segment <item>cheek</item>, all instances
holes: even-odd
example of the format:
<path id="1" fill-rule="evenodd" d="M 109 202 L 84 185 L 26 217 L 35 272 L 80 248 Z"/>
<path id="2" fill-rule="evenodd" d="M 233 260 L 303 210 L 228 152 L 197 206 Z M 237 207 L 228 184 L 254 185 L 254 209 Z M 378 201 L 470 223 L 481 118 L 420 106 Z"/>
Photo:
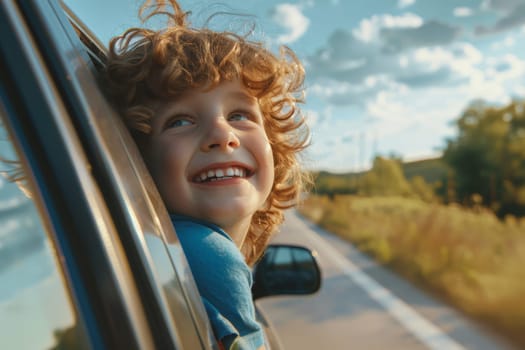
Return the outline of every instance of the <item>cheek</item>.
<path id="1" fill-rule="evenodd" d="M 274 159 L 273 150 L 269 142 L 266 142 L 266 144 L 264 148 L 265 157 L 267 160 L 267 165 L 271 170 L 271 174 L 272 180 L 273 182 L 274 172 Z"/>
<path id="2" fill-rule="evenodd" d="M 260 165 L 264 170 L 265 191 L 269 195 L 274 182 L 275 175 L 274 166 L 274 157 L 272 148 L 268 141 L 264 141 L 266 142 L 262 146 L 263 163 L 265 163 Z"/>
<path id="3" fill-rule="evenodd" d="M 176 147 L 167 147 L 159 151 L 159 159 L 157 163 L 157 170 L 159 174 L 159 178 L 164 179 L 164 181 L 171 182 L 178 179 L 182 180 L 184 177 L 184 169 L 185 157 L 183 151 L 181 154 L 181 150 Z"/>
<path id="4" fill-rule="evenodd" d="M 148 167 L 162 197 L 167 200 L 175 189 L 173 187 L 177 185 L 174 179 L 178 179 L 182 177 L 181 170 L 181 157 L 176 150 L 176 147 L 171 147 L 168 145 L 158 145 L 158 147 L 152 147 L 147 161 Z"/>

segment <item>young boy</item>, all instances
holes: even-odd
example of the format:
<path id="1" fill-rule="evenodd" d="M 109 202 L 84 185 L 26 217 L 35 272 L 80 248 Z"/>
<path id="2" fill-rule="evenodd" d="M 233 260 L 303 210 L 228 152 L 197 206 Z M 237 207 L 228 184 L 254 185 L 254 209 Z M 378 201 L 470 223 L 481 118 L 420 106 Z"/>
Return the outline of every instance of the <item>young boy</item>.
<path id="1" fill-rule="evenodd" d="M 264 333 L 256 320 L 251 294 L 251 265 L 262 255 L 269 240 L 283 219 L 282 210 L 294 206 L 303 188 L 304 178 L 296 155 L 308 145 L 308 132 L 296 103 L 302 102 L 303 66 L 288 48 L 282 48 L 278 57 L 258 43 L 232 33 L 192 28 L 187 22 L 187 16 L 175 1 L 170 1 L 172 13 L 159 4 L 145 19 L 159 13 L 170 16 L 172 23 L 162 30 L 156 31 L 143 28 L 133 28 L 111 40 L 106 74 L 108 89 L 136 141 L 169 212 L 192 271 L 212 325 L 215 336 L 224 348 L 265 349 Z"/>

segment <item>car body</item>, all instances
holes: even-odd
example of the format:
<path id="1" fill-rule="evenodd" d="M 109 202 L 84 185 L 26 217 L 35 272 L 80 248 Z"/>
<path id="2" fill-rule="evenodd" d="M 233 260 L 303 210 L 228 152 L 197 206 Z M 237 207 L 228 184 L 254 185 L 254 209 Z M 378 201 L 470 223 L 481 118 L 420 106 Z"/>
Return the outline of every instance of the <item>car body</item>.
<path id="1" fill-rule="evenodd" d="M 102 92 L 97 81 L 98 72 L 104 64 L 105 48 L 71 11 L 56 0 L 6 1 L 0 3 L 0 169 L 6 177 L 0 179 L 0 349 L 66 348 L 123 349 L 214 349 L 218 347 L 183 252 L 162 201 L 131 137 Z M 312 252 L 302 249 L 310 257 L 308 269 L 318 276 L 315 280 L 294 289 L 266 286 L 256 296 L 313 293 L 319 288 L 319 270 Z M 302 264 L 268 263 L 254 271 L 266 274 L 271 267 L 286 272 L 272 276 L 289 276 L 289 271 L 304 270 Z M 298 255 L 299 247 L 275 247 L 290 256 Z M 272 330 L 268 328 L 268 337 L 274 349 L 280 347 Z M 263 317 L 260 322 L 271 328 Z"/>

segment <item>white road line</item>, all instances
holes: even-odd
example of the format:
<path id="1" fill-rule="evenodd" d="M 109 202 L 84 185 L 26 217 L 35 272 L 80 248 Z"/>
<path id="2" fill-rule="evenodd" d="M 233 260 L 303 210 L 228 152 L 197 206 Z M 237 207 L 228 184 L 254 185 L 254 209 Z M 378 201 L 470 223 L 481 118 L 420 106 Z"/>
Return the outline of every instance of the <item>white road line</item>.
<path id="1" fill-rule="evenodd" d="M 330 252 L 327 257 L 333 260 L 351 280 L 365 290 L 367 294 L 385 308 L 387 312 L 399 322 L 411 333 L 425 345 L 430 349 L 441 350 L 445 349 L 450 350 L 462 350 L 466 349 L 440 330 L 440 329 L 420 315 L 413 309 L 363 272 L 331 246 L 321 237 L 315 233 L 307 231 L 321 248 Z"/>

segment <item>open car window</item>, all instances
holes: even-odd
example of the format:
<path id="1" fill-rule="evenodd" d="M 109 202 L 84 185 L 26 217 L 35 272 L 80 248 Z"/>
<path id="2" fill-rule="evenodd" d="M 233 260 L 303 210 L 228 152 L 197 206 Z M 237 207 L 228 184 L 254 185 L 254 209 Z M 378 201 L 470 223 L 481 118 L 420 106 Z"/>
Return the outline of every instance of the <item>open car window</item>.
<path id="1" fill-rule="evenodd" d="M 98 132 L 97 144 L 91 144 L 97 154 L 102 153 L 101 166 L 105 167 L 107 179 L 107 198 L 118 202 L 113 215 L 123 221 L 123 232 L 130 232 L 137 244 L 143 244 L 137 256 L 141 261 L 139 265 L 151 270 L 145 272 L 157 284 L 158 298 L 164 300 L 170 321 L 175 324 L 177 333 L 184 334 L 184 337 L 177 336 L 182 344 L 191 348 L 198 346 L 205 348 L 216 346 L 198 293 L 183 253 L 163 203 L 137 149 L 127 129 L 113 110 L 105 101 L 104 106 L 109 110 L 94 114 L 101 105 L 99 99 L 105 98 L 99 92 L 87 107 L 91 110 L 95 128 L 87 130 Z M 106 48 L 72 11 L 64 5 L 62 7 L 90 59 L 87 68 L 92 64 L 98 74 L 105 64 L 107 52 Z M 98 88 L 90 85 L 84 91 Z"/>
<path id="2" fill-rule="evenodd" d="M 97 72 L 105 63 L 105 49 L 82 23 L 62 4 L 52 0 L 1 3 L 1 31 L 7 35 L 1 46 L 2 81 L 12 90 L 6 100 L 15 101 L 23 112 L 12 117 L 14 138 L 29 138 L 24 151 L 38 150 L 35 163 L 30 163 L 30 170 L 40 173 L 43 179 L 36 182 L 38 188 L 48 192 L 43 203 L 46 211 L 57 217 L 50 222 L 58 251 L 66 266 L 78 266 L 79 283 L 74 283 L 75 271 L 69 271 L 68 282 L 83 317 L 106 321 L 109 329 L 129 332 L 129 346 L 149 346 L 151 341 L 158 347 L 195 348 L 211 349 L 217 347 L 191 274 L 164 206 L 128 132 L 102 93 L 97 80 Z M 104 329 L 88 328 L 90 337 L 105 339 Z M 96 289 L 105 283 L 114 288 L 115 298 L 123 302 L 115 305 L 111 292 Z M 111 311 L 111 307 L 118 307 L 129 323 L 115 324 L 119 310 Z M 84 306 L 82 295 L 87 294 Z"/>
<path id="3" fill-rule="evenodd" d="M 137 266 L 145 268 L 144 274 L 150 278 L 150 282 L 158 286 L 151 292 L 165 305 L 161 311 L 166 319 L 175 325 L 175 332 L 185 336 L 176 336 L 184 347 L 193 348 L 199 346 L 205 348 L 215 346 L 210 328 L 188 266 L 163 203 L 135 145 L 123 123 L 106 101 L 96 83 L 96 77 L 87 83 L 83 75 L 80 75 L 82 94 L 90 97 L 85 104 L 85 124 L 81 128 L 85 131 L 88 147 L 92 148 L 100 168 L 100 182 L 107 199 L 116 205 L 110 206 L 113 217 L 118 218 L 117 224 L 122 226 L 121 232 L 129 234 L 125 239 L 133 240 L 137 248 L 136 254 L 133 258 L 138 260 Z M 100 71 L 105 63 L 107 51 L 88 28 L 83 25 L 82 21 L 63 5 L 66 14 L 75 31 L 76 37 L 69 39 L 73 42 L 79 38 L 89 58 L 85 69 Z"/>

